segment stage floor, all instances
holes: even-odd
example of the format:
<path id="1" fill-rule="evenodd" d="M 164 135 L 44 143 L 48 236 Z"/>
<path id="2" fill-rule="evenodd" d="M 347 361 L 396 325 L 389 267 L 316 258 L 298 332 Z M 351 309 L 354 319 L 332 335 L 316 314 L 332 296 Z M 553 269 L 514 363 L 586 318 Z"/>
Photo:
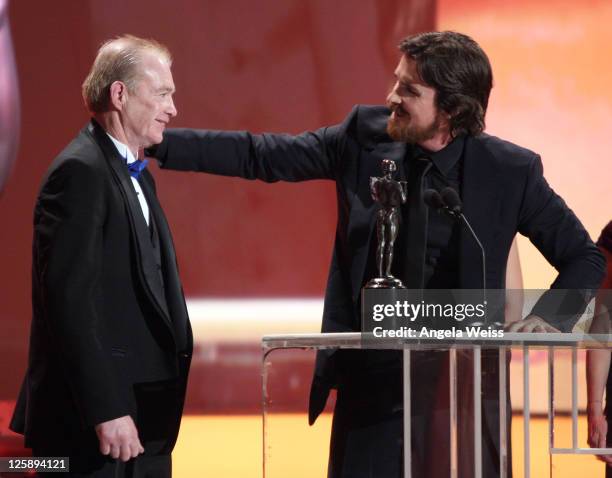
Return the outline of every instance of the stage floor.
<path id="1" fill-rule="evenodd" d="M 261 416 L 246 415 L 242 416 L 184 416 L 181 431 L 173 457 L 174 477 L 181 478 L 221 477 L 226 478 L 262 478 L 262 435 Z M 301 414 L 276 414 L 271 417 L 269 450 L 270 466 L 267 478 L 324 478 L 327 465 L 327 453 L 329 432 L 331 424 L 331 415 L 325 414 L 320 417 L 314 427 L 308 427 L 306 416 Z M 555 456 L 553 460 L 553 478 L 574 478 L 579 475 L 594 478 L 604 477 L 604 465 L 593 457 L 588 456 Z M 549 466 L 547 420 L 531 418 L 531 476 L 539 478 L 548 476 Z M 514 478 L 523 477 L 523 417 L 514 417 L 513 428 Z M 570 418 L 557 418 L 556 427 L 557 446 L 569 444 L 571 425 Z M 579 445 L 586 448 L 586 417 L 580 417 L 579 427 L 580 435 Z"/>

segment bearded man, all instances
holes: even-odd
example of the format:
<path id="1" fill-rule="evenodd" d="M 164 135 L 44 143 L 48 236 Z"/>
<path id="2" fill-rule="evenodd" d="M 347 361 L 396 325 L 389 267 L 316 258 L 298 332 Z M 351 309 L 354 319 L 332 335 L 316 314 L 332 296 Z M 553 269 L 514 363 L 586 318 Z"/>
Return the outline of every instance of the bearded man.
<path id="1" fill-rule="evenodd" d="M 605 262 L 576 216 L 545 181 L 538 154 L 482 132 L 492 81 L 492 71 L 488 58 L 476 42 L 465 35 L 453 32 L 430 32 L 406 38 L 400 43 L 401 59 L 395 71 L 396 83 L 387 98 L 387 106 L 356 106 L 342 123 L 296 136 L 182 129 L 165 131 L 163 143 L 149 152 L 158 158 L 162 168 L 205 172 L 270 182 L 327 179 L 336 182 L 338 209 L 337 231 L 326 292 L 322 332 L 352 332 L 360 330 L 360 291 L 367 280 L 376 274 L 376 245 L 373 233 L 378 207 L 370 195 L 370 178 L 379 175 L 382 160 L 391 159 L 398 164 L 398 180 L 407 180 L 408 192 L 392 273 L 409 288 L 455 289 L 504 288 L 506 267 L 512 241 L 517 231 L 528 237 L 560 274 L 551 287 L 578 290 L 577 311 L 601 283 Z M 322 351 L 318 353 L 310 399 L 309 419 L 312 424 L 323 409 L 331 388 L 337 388 L 330 452 L 328 477 L 397 477 L 402 475 L 402 354 L 391 351 Z M 448 361 L 443 353 L 418 352 L 412 358 L 412 477 L 449 477 L 448 394 Z M 491 477 L 499 475 L 499 438 L 497 361 L 483 358 L 483 476 Z M 429 214 L 421 198 L 425 187 L 440 191 L 449 186 L 459 193 L 464 210 L 485 249 L 487 259 L 484 285 L 480 249 L 462 225 L 441 214 Z M 573 320 L 558 323 L 549 315 L 545 300 L 535 306 L 530 316 L 511 325 L 512 331 L 570 331 Z M 465 476 L 469 476 L 474 464 L 467 464 Z"/>

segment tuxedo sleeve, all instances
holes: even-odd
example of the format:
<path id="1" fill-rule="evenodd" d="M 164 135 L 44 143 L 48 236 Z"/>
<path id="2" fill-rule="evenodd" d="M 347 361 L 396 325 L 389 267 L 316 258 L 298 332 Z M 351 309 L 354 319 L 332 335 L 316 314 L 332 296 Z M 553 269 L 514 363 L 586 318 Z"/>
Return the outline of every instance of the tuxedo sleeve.
<path id="1" fill-rule="evenodd" d="M 358 113 L 356 107 L 342 124 L 296 135 L 221 131 L 186 129 L 170 129 L 165 132 L 163 142 L 155 147 L 147 150 L 147 154 L 155 156 L 162 168 L 177 170 L 206 172 L 219 175 L 240 177 L 248 179 L 257 179 L 268 182 L 283 181 L 299 181 L 315 179 L 335 179 L 339 176 L 341 167 L 340 161 L 346 140 L 345 132 Z"/>
<path id="2" fill-rule="evenodd" d="M 121 396 L 108 354 L 103 348 L 104 325 L 100 311 L 102 300 L 113 300 L 102 296 L 100 282 L 102 262 L 102 246 L 105 211 L 105 194 L 104 177 L 90 165 L 75 159 L 68 159 L 52 172 L 41 191 L 35 213 L 34 244 L 36 266 L 44 306 L 47 330 L 60 361 L 83 424 L 89 426 L 128 414 L 127 398 Z"/>
<path id="3" fill-rule="evenodd" d="M 519 220 L 519 232 L 528 237 L 549 262 L 559 272 L 551 287 L 551 291 L 547 291 L 536 304 L 532 312 L 563 331 L 569 332 L 590 300 L 593 298 L 603 279 L 605 268 L 605 259 L 592 241 L 582 224 L 565 202 L 550 187 L 544 177 L 542 164 L 539 157 L 535 157 L 528 173 Z"/>

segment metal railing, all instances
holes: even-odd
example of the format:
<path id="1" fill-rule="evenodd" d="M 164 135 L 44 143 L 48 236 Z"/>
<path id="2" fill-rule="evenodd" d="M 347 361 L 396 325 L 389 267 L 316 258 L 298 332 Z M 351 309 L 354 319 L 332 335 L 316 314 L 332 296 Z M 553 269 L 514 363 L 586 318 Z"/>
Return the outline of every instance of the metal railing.
<path id="1" fill-rule="evenodd" d="M 578 369 L 577 350 L 582 349 L 612 348 L 612 340 L 609 334 L 596 335 L 557 333 L 505 333 L 503 338 L 475 338 L 458 337 L 451 340 L 428 338 L 379 339 L 374 346 L 371 340 L 364 342 L 360 333 L 329 333 L 325 334 L 300 334 L 265 336 L 262 340 L 264 363 L 263 374 L 264 478 L 266 478 L 266 434 L 268 403 L 268 371 L 265 364 L 270 352 L 281 349 L 403 349 L 404 365 L 404 410 L 410 410 L 411 402 L 410 370 L 411 350 L 449 350 L 450 428 L 450 478 L 458 477 L 457 381 L 457 350 L 474 350 L 473 376 L 474 478 L 482 478 L 482 436 L 481 389 L 482 385 L 481 354 L 483 349 L 494 349 L 499 351 L 499 368 L 500 478 L 507 477 L 508 461 L 507 396 L 507 350 L 520 347 L 523 351 L 523 417 L 524 477 L 529 478 L 531 466 L 530 444 L 530 351 L 536 349 L 548 350 L 548 408 L 549 454 L 601 455 L 612 454 L 612 448 L 579 448 L 578 443 Z M 560 349 L 571 349 L 571 398 L 572 444 L 570 448 L 555 447 L 554 409 L 554 351 Z M 411 413 L 404 413 L 404 478 L 411 478 Z"/>

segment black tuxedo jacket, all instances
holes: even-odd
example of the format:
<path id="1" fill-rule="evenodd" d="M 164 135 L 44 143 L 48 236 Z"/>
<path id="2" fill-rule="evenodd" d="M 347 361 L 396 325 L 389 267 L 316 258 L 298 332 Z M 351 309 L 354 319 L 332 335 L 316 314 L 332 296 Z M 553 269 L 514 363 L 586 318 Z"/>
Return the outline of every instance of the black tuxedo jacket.
<path id="1" fill-rule="evenodd" d="M 182 129 L 168 130 L 162 143 L 153 152 L 163 168 L 196 171 L 268 181 L 297 181 L 313 179 L 330 179 L 336 182 L 338 217 L 336 237 L 325 297 L 322 332 L 358 331 L 361 325 L 358 307 L 360 290 L 366 280 L 364 276 L 377 209 L 369 190 L 370 177 L 381 175 L 381 161 L 386 158 L 396 160 L 400 179 L 404 177 L 403 160 L 410 145 L 393 141 L 385 132 L 389 111 L 386 107 L 356 106 L 341 124 L 294 136 L 279 134 L 260 134 Z M 603 276 L 604 260 L 578 219 L 546 182 L 540 158 L 533 152 L 492 136 L 483 134 L 466 138 L 463 157 L 462 198 L 465 213 L 486 250 L 486 287 L 504 289 L 506 264 L 511 244 L 517 231 L 527 236 L 559 273 L 551 287 L 562 289 L 579 289 L 575 307 L 580 308 L 592 289 L 598 288 Z M 324 406 L 330 389 L 337 381 L 336 363 L 329 351 L 322 351 L 318 355 L 310 402 L 310 422 L 314 421 Z M 461 231 L 459 250 L 459 288 L 476 289 L 483 287 L 480 251 L 465 229 Z M 547 319 L 554 299 L 540 301 L 533 312 Z M 570 322 L 555 325 L 567 331 L 574 325 Z"/>
<path id="2" fill-rule="evenodd" d="M 153 177 L 145 170 L 139 179 L 158 232 L 154 238 L 146 223 L 124 160 L 101 127 L 93 120 L 54 160 L 44 180 L 35 206 L 32 275 L 33 314 L 28 368 L 11 425 L 12 430 L 25 434 L 27 446 L 39 447 L 50 443 L 74 443 L 91 438 L 96 424 L 125 415 L 132 415 L 139 430 L 141 441 L 166 439 L 166 448 L 172 448 L 179 426 L 192 347 L 192 336 L 169 228 L 156 196 Z M 154 245 L 159 246 L 160 254 L 154 254 Z"/>

